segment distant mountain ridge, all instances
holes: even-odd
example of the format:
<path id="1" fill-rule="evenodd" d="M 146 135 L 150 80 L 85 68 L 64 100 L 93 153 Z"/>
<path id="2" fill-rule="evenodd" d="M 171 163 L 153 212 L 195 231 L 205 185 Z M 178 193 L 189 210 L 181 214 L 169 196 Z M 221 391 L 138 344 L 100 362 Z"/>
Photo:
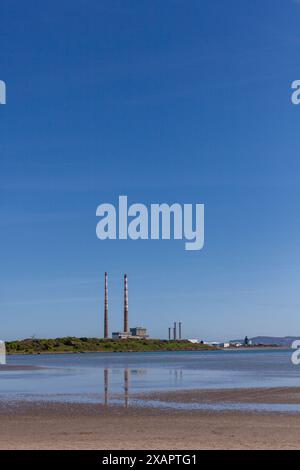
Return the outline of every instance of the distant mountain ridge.
<path id="1" fill-rule="evenodd" d="M 279 346 L 286 346 L 290 347 L 293 341 L 300 339 L 300 335 L 298 336 L 274 337 L 272 336 L 258 336 L 250 338 L 248 339 L 252 341 L 252 344 L 273 345 L 275 344 Z M 239 342 L 243 343 L 244 339 L 239 339 L 235 340 L 231 340 L 231 342 Z"/>

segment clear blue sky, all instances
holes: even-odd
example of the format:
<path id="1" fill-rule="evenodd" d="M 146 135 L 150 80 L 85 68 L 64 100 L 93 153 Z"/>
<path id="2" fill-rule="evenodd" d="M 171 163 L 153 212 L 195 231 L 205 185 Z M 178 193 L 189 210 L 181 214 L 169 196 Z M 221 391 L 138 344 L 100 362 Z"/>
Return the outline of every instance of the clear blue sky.
<path id="1" fill-rule="evenodd" d="M 122 276 L 125 271 L 129 275 L 130 324 L 147 326 L 152 336 L 165 337 L 172 320 L 182 320 L 185 336 L 212 340 L 264 334 L 277 335 L 300 335 L 300 107 L 290 105 L 290 82 L 300 78 L 300 2 L 293 0 L 91 0 L 28 1 L 1 0 L 0 78 L 7 83 L 7 106 L 0 106 L 0 264 L 0 337 L 5 340 L 31 336 L 47 337 L 67 335 L 102 336 L 103 294 L 103 272 L 109 271 L 110 307 L 110 330 L 120 329 L 122 324 Z M 118 194 L 127 194 L 130 202 L 204 203 L 206 207 L 206 243 L 203 251 L 186 252 L 182 241 L 101 241 L 96 238 L 96 207 L 103 202 L 117 202 Z"/>

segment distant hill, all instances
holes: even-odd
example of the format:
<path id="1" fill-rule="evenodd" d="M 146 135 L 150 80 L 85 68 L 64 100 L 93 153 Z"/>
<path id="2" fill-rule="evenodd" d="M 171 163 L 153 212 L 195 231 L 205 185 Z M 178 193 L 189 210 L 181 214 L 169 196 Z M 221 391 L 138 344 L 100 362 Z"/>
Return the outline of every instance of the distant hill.
<path id="1" fill-rule="evenodd" d="M 293 341 L 299 339 L 300 339 L 300 335 L 298 336 L 274 337 L 270 336 L 258 336 L 250 338 L 249 338 L 252 342 L 253 345 L 259 345 L 257 344 L 266 345 L 274 345 L 290 347 Z M 232 340 L 232 342 L 239 342 L 243 343 L 244 339 L 239 339 L 235 340 Z"/>

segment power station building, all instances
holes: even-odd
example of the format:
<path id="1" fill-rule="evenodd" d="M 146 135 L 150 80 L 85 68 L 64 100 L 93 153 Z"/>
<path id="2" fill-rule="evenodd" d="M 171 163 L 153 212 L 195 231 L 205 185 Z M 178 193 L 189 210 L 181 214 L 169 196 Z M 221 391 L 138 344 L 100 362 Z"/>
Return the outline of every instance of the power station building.
<path id="1" fill-rule="evenodd" d="M 130 328 L 131 335 L 134 337 L 148 338 L 146 337 L 148 337 L 147 333 L 147 329 L 142 327 L 137 327 L 133 328 Z"/>
<path id="2" fill-rule="evenodd" d="M 126 273 L 124 276 L 124 301 L 123 324 L 124 328 L 123 331 L 112 332 L 112 339 L 128 339 L 130 338 L 135 339 L 144 339 L 148 338 L 147 329 L 139 326 L 134 328 L 129 329 L 128 304 L 128 278 Z M 109 274 L 105 273 L 104 301 L 104 338 L 108 338 L 109 334 L 108 327 L 108 275 Z"/>
<path id="3" fill-rule="evenodd" d="M 129 338 L 136 339 L 146 339 L 148 338 L 147 329 L 142 327 L 136 327 L 134 328 L 130 328 L 130 333 L 122 332 L 113 332 L 112 334 L 112 338 L 115 339 L 131 339 Z"/>

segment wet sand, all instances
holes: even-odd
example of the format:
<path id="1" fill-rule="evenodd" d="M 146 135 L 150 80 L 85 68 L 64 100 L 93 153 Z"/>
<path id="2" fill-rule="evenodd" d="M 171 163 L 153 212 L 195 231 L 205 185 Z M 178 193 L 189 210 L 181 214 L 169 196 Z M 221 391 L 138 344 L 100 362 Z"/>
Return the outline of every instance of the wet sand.
<path id="1" fill-rule="evenodd" d="M 27 371 L 34 370 L 45 369 L 45 367 L 38 366 L 24 365 L 6 365 L 0 364 L 0 374 L 1 372 L 10 371 Z"/>
<path id="2" fill-rule="evenodd" d="M 127 408 L 119 406 L 106 407 L 101 405 L 49 403 L 41 402 L 31 403 L 27 402 L 11 403 L 0 402 L 0 449 L 98 449 L 109 450 L 122 449 L 126 450 L 137 449 L 175 449 L 300 449 L 300 414 L 284 413 L 222 412 L 162 410 L 147 408 Z M 273 389 L 205 391 L 205 401 L 216 402 L 220 400 L 240 400 L 242 396 L 252 402 L 261 400 L 279 403 L 285 398 L 290 403 L 299 403 L 300 389 L 292 388 L 290 389 Z M 165 401 L 184 400 L 199 400 L 204 399 L 203 391 L 186 391 L 169 393 L 155 394 L 155 398 Z"/>
<path id="3" fill-rule="evenodd" d="M 220 403 L 253 403 L 276 404 L 300 404 L 300 388 L 296 387 L 279 387 L 275 388 L 226 389 L 194 390 L 188 390 L 165 392 L 157 392 L 145 394 L 135 395 L 136 398 L 140 398 L 144 400 L 154 400 L 160 402 L 187 403 L 191 404 L 196 403 L 205 403 L 209 404 Z"/>

